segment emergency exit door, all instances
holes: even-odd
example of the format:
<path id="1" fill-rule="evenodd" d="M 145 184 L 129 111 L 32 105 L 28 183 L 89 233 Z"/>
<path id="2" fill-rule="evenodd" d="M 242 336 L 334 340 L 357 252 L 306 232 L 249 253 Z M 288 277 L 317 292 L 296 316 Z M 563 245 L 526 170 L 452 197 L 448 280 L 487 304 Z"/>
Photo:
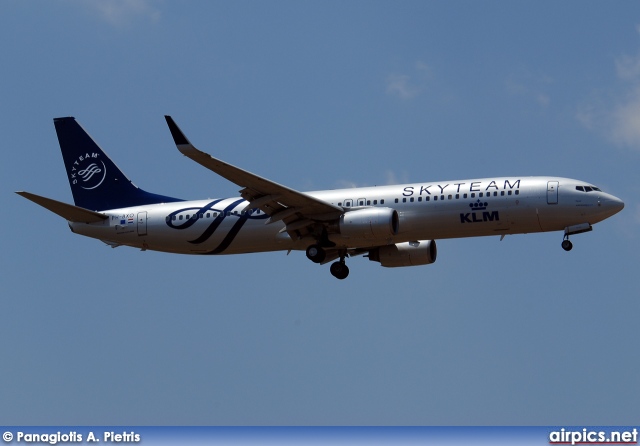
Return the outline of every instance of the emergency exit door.
<path id="1" fill-rule="evenodd" d="M 558 188 L 559 182 L 557 181 L 550 181 L 548 182 L 547 193 L 547 200 L 548 204 L 557 204 L 558 202 Z"/>

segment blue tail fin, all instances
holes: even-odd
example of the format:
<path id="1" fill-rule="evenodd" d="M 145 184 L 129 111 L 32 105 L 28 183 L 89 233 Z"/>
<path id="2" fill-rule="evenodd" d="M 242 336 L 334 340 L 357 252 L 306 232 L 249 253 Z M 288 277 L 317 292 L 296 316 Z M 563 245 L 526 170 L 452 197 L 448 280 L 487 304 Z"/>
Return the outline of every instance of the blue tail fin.
<path id="1" fill-rule="evenodd" d="M 73 195 L 75 205 L 87 209 L 98 211 L 150 204 L 183 201 L 180 199 L 149 193 L 135 186 L 110 159 L 73 117 L 54 118 L 54 123 Z"/>

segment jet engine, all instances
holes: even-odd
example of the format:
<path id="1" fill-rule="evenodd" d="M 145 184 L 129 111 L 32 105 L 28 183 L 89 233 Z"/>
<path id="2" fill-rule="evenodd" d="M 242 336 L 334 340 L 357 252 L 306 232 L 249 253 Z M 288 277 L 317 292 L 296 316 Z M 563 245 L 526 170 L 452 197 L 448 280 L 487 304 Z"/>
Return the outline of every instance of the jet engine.
<path id="1" fill-rule="evenodd" d="M 383 267 L 401 267 L 423 265 L 434 263 L 437 257 L 437 249 L 435 240 L 426 241 L 413 241 L 383 246 L 370 251 L 368 260 L 380 262 Z"/>
<path id="2" fill-rule="evenodd" d="M 343 236 L 357 238 L 386 238 L 397 234 L 399 229 L 399 218 L 396 210 L 389 208 L 380 208 L 376 207 L 350 211 L 343 214 L 340 218 L 338 225 L 338 232 Z"/>

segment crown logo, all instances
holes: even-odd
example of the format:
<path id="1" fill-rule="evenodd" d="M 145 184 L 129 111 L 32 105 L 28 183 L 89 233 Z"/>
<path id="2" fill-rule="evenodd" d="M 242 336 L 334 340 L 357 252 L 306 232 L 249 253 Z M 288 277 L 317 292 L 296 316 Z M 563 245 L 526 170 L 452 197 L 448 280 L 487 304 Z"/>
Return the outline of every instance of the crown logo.
<path id="1" fill-rule="evenodd" d="M 469 206 L 473 210 L 486 210 L 488 205 L 488 203 L 486 202 L 482 202 L 478 199 L 475 203 L 470 203 Z"/>

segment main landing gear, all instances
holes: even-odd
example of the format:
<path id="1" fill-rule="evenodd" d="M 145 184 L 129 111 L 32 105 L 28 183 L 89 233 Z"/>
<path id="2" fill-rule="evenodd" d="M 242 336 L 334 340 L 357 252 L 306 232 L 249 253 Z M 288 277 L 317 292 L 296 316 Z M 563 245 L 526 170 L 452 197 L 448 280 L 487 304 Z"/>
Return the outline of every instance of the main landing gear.
<path id="1" fill-rule="evenodd" d="M 306 255 L 312 262 L 317 263 L 322 263 L 326 257 L 326 253 L 324 249 L 320 246 L 316 244 L 309 246 L 306 250 Z"/>
<path id="2" fill-rule="evenodd" d="M 340 256 L 340 260 L 335 262 L 331 264 L 330 271 L 332 275 L 338 279 L 342 280 L 346 278 L 349 274 L 349 269 L 345 262 L 345 254 L 341 252 Z M 325 260 L 326 256 L 326 252 L 319 244 L 315 244 L 309 246 L 306 250 L 306 255 L 312 262 L 317 263 L 321 263 Z"/>
<path id="3" fill-rule="evenodd" d="M 346 278 L 349 274 L 349 269 L 345 263 L 344 258 L 340 258 L 342 259 L 331 264 L 330 270 L 331 274 L 338 279 L 342 280 Z"/>

